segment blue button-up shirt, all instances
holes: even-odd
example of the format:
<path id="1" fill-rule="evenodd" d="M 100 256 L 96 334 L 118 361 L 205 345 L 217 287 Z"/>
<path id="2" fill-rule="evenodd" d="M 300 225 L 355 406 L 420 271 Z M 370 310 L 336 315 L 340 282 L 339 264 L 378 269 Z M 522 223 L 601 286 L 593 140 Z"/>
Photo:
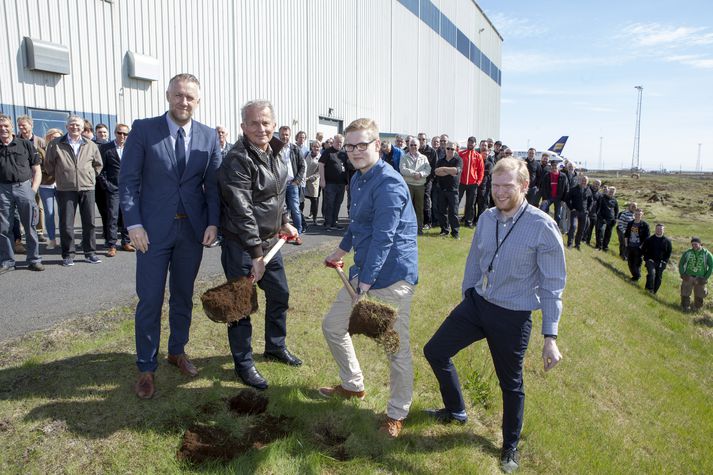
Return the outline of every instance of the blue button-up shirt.
<path id="1" fill-rule="evenodd" d="M 542 309 L 542 335 L 556 335 L 562 310 L 562 294 L 565 288 L 566 272 L 564 249 L 560 232 L 554 220 L 545 213 L 524 201 L 513 217 L 505 219 L 496 208 L 487 209 L 479 219 L 466 265 L 462 287 L 462 291 L 472 288 L 486 300 L 498 306 L 512 310 L 529 310 Z M 502 244 L 496 255 L 496 225 L 499 227 L 497 237 Z M 487 271 L 492 259 L 492 271 Z M 507 233 L 512 229 L 508 238 L 503 242 Z"/>
<path id="2" fill-rule="evenodd" d="M 417 224 L 414 208 L 411 203 L 408 188 L 402 176 L 390 166 L 380 159 L 370 170 L 363 174 L 357 170 L 350 183 L 351 202 L 350 223 L 339 246 L 345 253 L 354 249 L 354 265 L 350 269 L 350 279 L 358 276 L 359 282 L 370 284 L 374 289 L 384 288 L 403 280 L 415 286 L 418 278 Z"/>

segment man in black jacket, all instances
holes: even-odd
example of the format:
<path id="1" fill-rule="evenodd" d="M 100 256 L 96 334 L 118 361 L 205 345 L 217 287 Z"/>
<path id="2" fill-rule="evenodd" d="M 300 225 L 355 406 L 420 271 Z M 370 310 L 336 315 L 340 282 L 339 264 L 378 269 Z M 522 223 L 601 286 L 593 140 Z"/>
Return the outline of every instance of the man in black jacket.
<path id="1" fill-rule="evenodd" d="M 576 250 L 580 250 L 580 245 L 587 220 L 587 215 L 592 203 L 593 199 L 591 191 L 588 186 L 588 177 L 581 175 L 579 178 L 579 184 L 570 190 L 567 196 L 567 204 L 570 210 L 570 223 L 567 236 L 568 234 L 567 248 L 572 247 L 573 239 Z M 576 224 L 576 236 L 575 233 L 575 222 Z"/>
<path id="2" fill-rule="evenodd" d="M 550 170 L 542 175 L 540 186 L 540 194 L 542 198 L 540 209 L 548 214 L 550 206 L 554 204 L 555 209 L 554 218 L 561 230 L 562 228 L 560 221 L 561 205 L 562 201 L 566 196 L 569 190 L 569 177 L 560 171 L 555 160 L 550 162 Z"/>
<path id="3" fill-rule="evenodd" d="M 266 302 L 265 317 L 265 358 L 279 361 L 292 366 L 299 366 L 302 362 L 286 349 L 286 314 L 289 307 L 289 291 L 282 257 L 279 251 L 267 265 L 263 259 L 263 254 L 275 242 L 278 232 L 293 237 L 298 236 L 297 230 L 290 224 L 285 199 L 287 168 L 282 155 L 289 150 L 284 142 L 272 137 L 276 126 L 272 104 L 267 101 L 251 101 L 243 106 L 241 126 L 244 136 L 227 154 L 217 173 L 221 205 L 221 227 L 224 238 L 221 260 L 227 280 L 231 280 L 250 275 L 265 293 Z M 246 317 L 228 325 L 228 338 L 237 374 L 244 383 L 259 389 L 266 389 L 268 384 L 254 366 L 251 343 L 252 329 L 250 317 Z"/>
<path id="4" fill-rule="evenodd" d="M 536 149 L 532 147 L 528 149 L 528 154 L 526 160 L 527 167 L 530 177 L 529 187 L 527 193 L 526 198 L 529 203 L 534 206 L 539 207 L 539 186 L 542 176 L 542 168 L 540 163 L 535 159 Z"/>
<path id="5" fill-rule="evenodd" d="M 601 196 L 598 202 L 597 209 L 597 226 L 595 231 L 596 237 L 596 248 L 599 250 L 608 251 L 608 246 L 611 238 L 612 230 L 616 224 L 616 218 L 619 213 L 618 202 L 614 196 L 616 191 L 616 187 L 610 186 L 607 190 L 606 194 Z"/>
<path id="6" fill-rule="evenodd" d="M 639 280 L 641 276 L 642 253 L 641 248 L 642 244 L 648 239 L 650 232 L 648 223 L 642 220 L 643 214 L 643 209 L 637 208 L 634 213 L 634 220 L 628 223 L 624 235 L 624 240 L 627 250 L 627 260 L 630 272 L 632 276 L 631 280 L 635 282 Z"/>
<path id="7" fill-rule="evenodd" d="M 322 212 L 324 219 L 324 225 L 327 230 L 339 230 L 344 229 L 338 223 L 338 215 L 343 201 L 346 188 L 348 185 L 347 158 L 346 153 L 341 150 L 344 138 L 340 133 L 334 136 L 332 145 L 323 152 L 319 162 L 320 184 L 323 195 L 323 201 Z"/>
<path id="8" fill-rule="evenodd" d="M 300 148 L 295 144 L 290 142 L 291 130 L 289 126 L 284 125 L 279 128 L 279 136 L 284 144 L 284 149 L 282 157 L 287 169 L 286 200 L 287 207 L 290 212 L 292 223 L 300 235 L 304 232 L 305 225 L 300 208 L 300 190 L 305 180 L 305 163 Z M 299 236 L 290 242 L 299 246 L 303 243 Z"/>
<path id="9" fill-rule="evenodd" d="M 595 178 L 589 186 L 592 197 L 592 201 L 588 211 L 588 217 L 586 230 L 584 233 L 583 239 L 587 244 L 591 246 L 591 237 L 597 221 L 597 208 L 600 197 L 601 198 L 602 194 L 600 190 L 601 185 L 601 181 Z"/>
<path id="10" fill-rule="evenodd" d="M 128 252 L 134 252 L 135 248 L 131 245 L 127 229 L 124 225 L 119 204 L 119 178 L 121 159 L 125 143 L 129 133 L 129 125 L 117 124 L 115 128 L 115 140 L 101 145 L 99 149 L 104 166 L 97 178 L 96 191 L 96 204 L 102 218 L 104 239 L 107 250 L 107 258 L 116 256 L 118 235 L 121 234 L 121 248 Z"/>
<path id="11" fill-rule="evenodd" d="M 658 222 L 655 227 L 655 234 L 651 236 L 642 243 L 642 252 L 647 271 L 646 288 L 651 294 L 656 294 L 661 284 L 662 276 L 670 258 L 672 250 L 672 245 L 670 240 L 664 236 L 664 224 Z"/>

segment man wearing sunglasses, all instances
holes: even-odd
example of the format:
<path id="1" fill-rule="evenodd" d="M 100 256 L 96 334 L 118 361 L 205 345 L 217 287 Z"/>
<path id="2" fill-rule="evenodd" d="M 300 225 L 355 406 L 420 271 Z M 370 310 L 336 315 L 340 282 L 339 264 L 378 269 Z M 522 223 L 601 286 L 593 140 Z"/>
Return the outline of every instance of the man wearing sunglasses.
<path id="1" fill-rule="evenodd" d="M 96 203 L 102 218 L 104 239 L 107 250 L 107 257 L 115 257 L 117 250 L 118 233 L 121 233 L 121 250 L 134 253 L 135 249 L 130 243 L 128 232 L 123 223 L 123 217 L 120 211 L 118 185 L 121 160 L 125 143 L 129 133 L 128 125 L 118 123 L 115 129 L 115 140 L 100 146 L 100 152 L 104 166 L 97 178 L 96 197 Z"/>

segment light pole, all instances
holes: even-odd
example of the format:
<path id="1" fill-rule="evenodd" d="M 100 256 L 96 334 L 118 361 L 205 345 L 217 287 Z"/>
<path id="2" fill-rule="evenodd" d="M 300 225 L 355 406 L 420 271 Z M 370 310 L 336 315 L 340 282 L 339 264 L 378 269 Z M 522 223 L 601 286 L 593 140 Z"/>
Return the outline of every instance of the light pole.
<path id="1" fill-rule="evenodd" d="M 643 90 L 643 86 L 635 86 L 638 95 L 637 100 L 636 116 L 636 120 L 634 140 L 634 147 L 632 155 L 632 164 L 631 166 L 632 170 L 638 171 L 640 166 L 639 152 L 640 150 L 640 133 L 641 111 Z"/>

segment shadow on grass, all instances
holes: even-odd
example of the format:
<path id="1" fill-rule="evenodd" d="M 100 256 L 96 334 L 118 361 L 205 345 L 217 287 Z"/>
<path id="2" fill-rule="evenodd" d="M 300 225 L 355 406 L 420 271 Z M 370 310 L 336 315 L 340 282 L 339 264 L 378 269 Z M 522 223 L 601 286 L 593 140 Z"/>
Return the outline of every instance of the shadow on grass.
<path id="1" fill-rule="evenodd" d="M 178 438 L 194 424 L 223 425 L 226 430 L 234 432 L 247 425 L 250 417 L 232 417 L 226 401 L 243 387 L 236 383 L 230 356 L 192 359 L 200 371 L 199 377 L 189 380 L 161 359 L 156 374 L 157 392 L 152 400 L 138 400 L 133 391 L 136 374 L 134 354 L 117 352 L 81 355 L 47 363 L 29 364 L 0 370 L 0 401 L 10 401 L 32 431 L 35 423 L 58 423 L 74 436 L 95 440 L 106 438 L 119 431 L 129 430 L 139 439 L 149 433 Z M 393 441 L 377 431 L 381 416 L 353 401 L 329 400 L 318 397 L 315 387 L 271 385 L 264 393 L 269 399 L 268 413 L 286 417 L 290 420 L 287 438 L 272 450 L 283 450 L 290 454 L 299 454 L 300 460 L 310 453 L 324 458 L 319 465 L 356 468 L 367 459 L 391 470 L 412 473 L 428 473 L 414 461 L 411 465 L 406 454 L 413 451 L 424 453 L 439 452 L 460 446 L 476 446 L 497 457 L 498 450 L 492 442 L 466 428 L 457 432 L 425 434 L 432 421 L 416 409 L 407 422 L 402 436 Z M 241 472 L 258 471 L 270 458 L 264 450 L 252 450 L 244 455 L 225 463 L 212 461 L 197 468 L 202 472 L 217 464 L 239 467 Z"/>
<path id="2" fill-rule="evenodd" d="M 710 315 L 705 315 L 701 317 L 699 317 L 694 319 L 694 323 L 697 325 L 704 326 L 709 328 L 713 328 L 713 317 L 712 319 Z"/>
<path id="3" fill-rule="evenodd" d="M 632 281 L 629 275 L 603 259 L 595 255 L 594 260 L 598 261 L 600 264 L 622 280 L 633 287 L 643 290 L 637 282 Z M 650 297 L 655 300 L 660 304 L 668 307 L 673 310 L 681 311 L 680 306 L 662 299 L 657 294 L 650 294 Z M 645 273 L 641 280 L 645 281 Z"/>

